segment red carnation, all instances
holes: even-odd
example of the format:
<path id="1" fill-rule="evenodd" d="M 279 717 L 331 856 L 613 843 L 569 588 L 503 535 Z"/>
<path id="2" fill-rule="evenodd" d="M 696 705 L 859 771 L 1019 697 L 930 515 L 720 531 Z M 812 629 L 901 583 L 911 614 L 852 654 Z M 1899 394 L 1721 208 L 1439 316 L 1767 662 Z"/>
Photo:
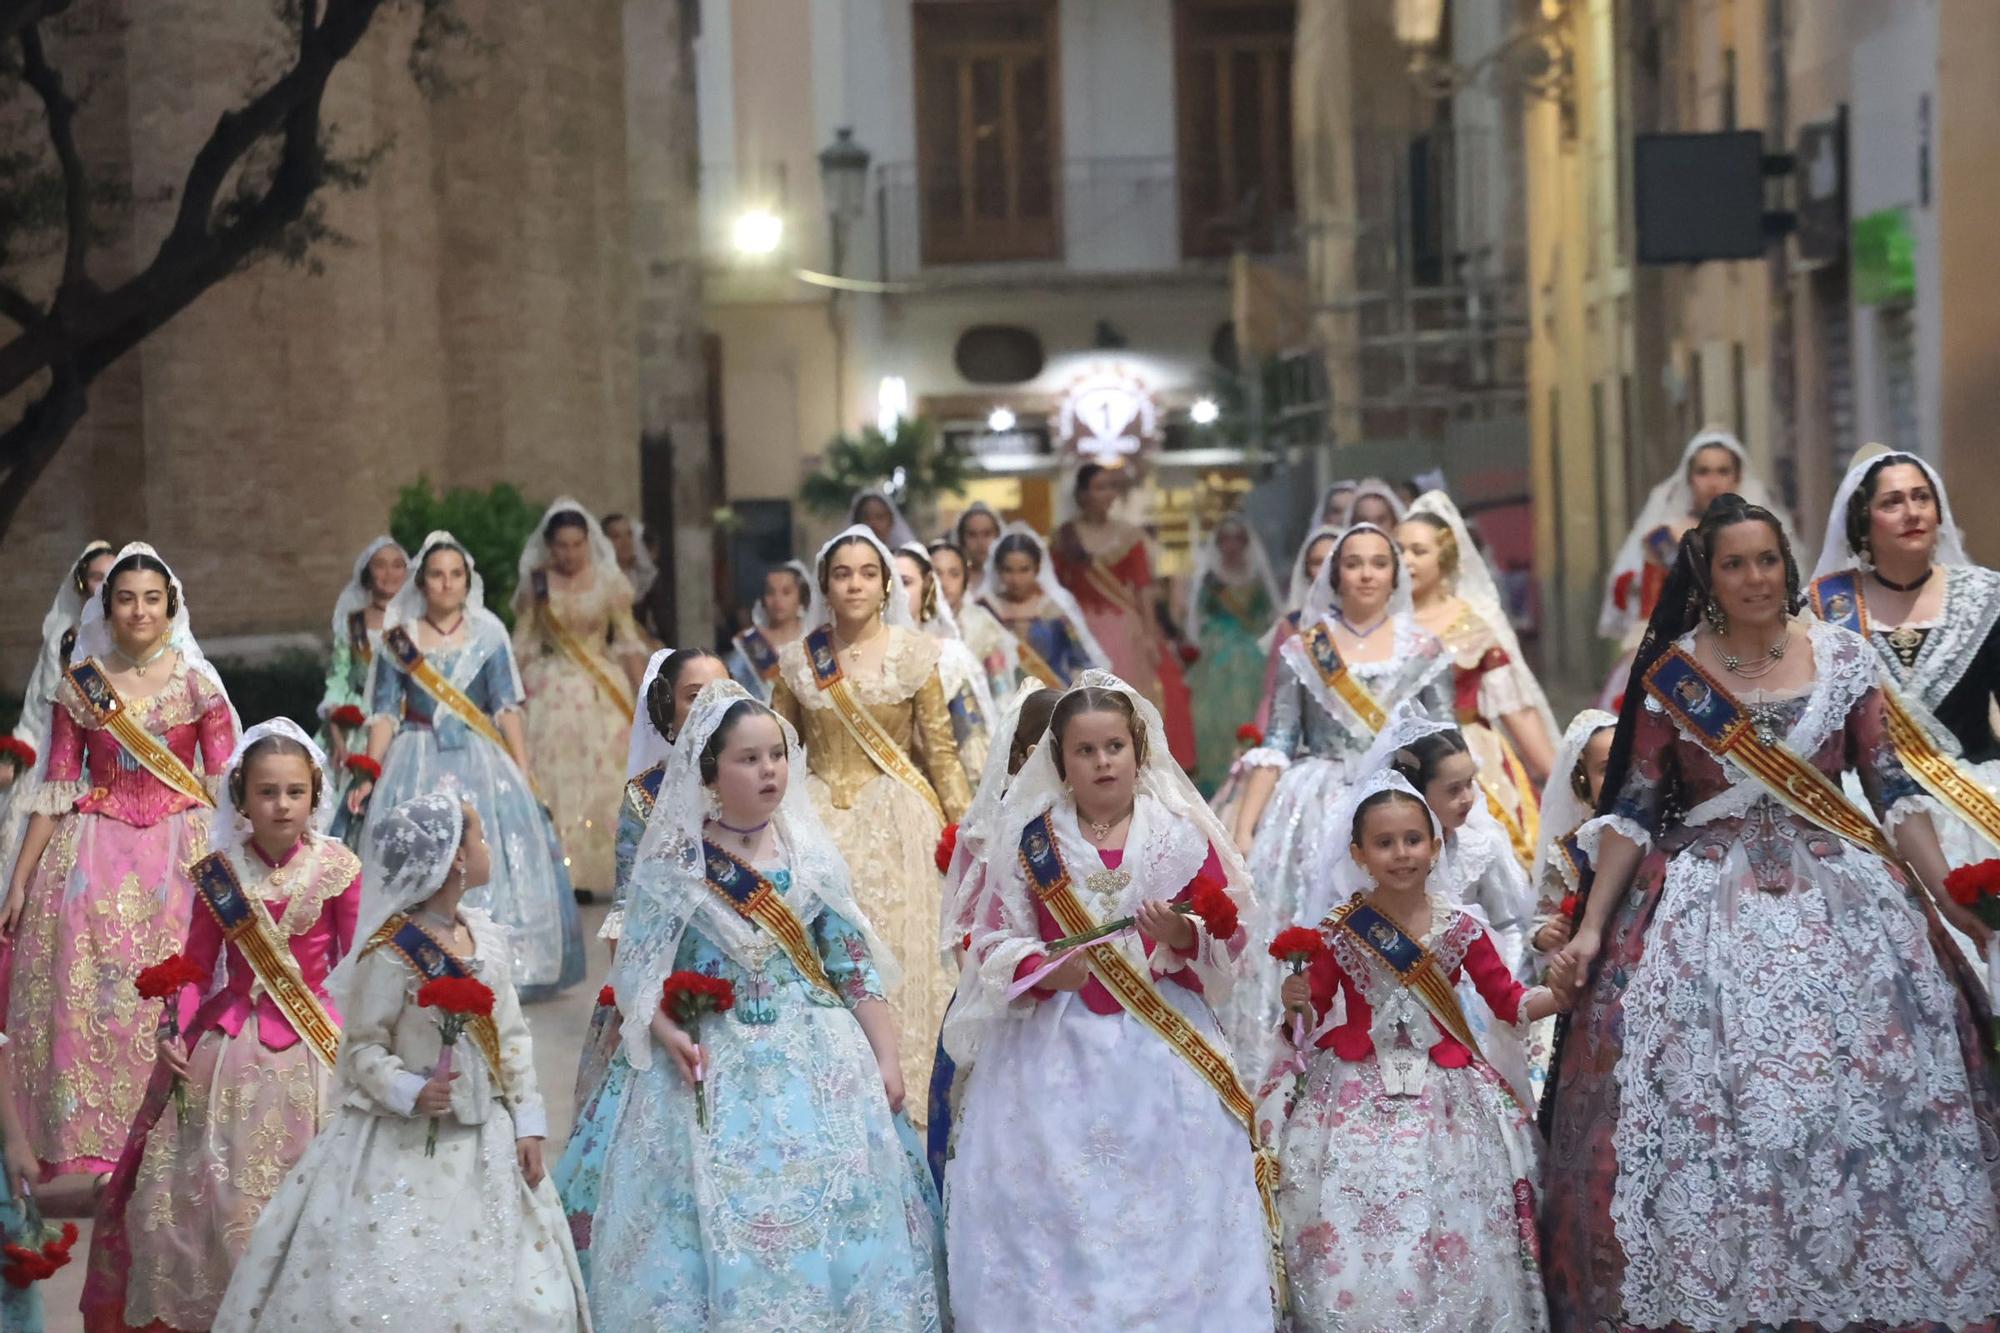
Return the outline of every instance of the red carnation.
<path id="1" fill-rule="evenodd" d="M 968 932 L 963 935 L 960 942 L 960 946 L 961 950 L 969 952 L 972 942 L 972 935 Z"/>
<path id="2" fill-rule="evenodd" d="M 597 997 L 597 1006 L 604 1008 L 614 1008 L 616 1002 L 614 988 L 609 985 L 602 987 Z"/>
<path id="3" fill-rule="evenodd" d="M 1205 873 L 1196 879 L 1190 889 L 1189 906 L 1192 914 L 1199 918 L 1213 938 L 1226 941 L 1234 937 L 1239 925 L 1236 905 L 1228 895 L 1226 882 L 1218 877 Z"/>
<path id="4" fill-rule="evenodd" d="M 699 1043 L 699 1022 L 704 1013 L 725 1013 L 733 1008 L 735 1001 L 733 986 L 728 980 L 694 971 L 678 971 L 667 977 L 662 986 L 662 1006 L 687 1032 L 696 1045 L 695 1087 L 698 1125 L 706 1129 L 705 1087 Z"/>
<path id="5" fill-rule="evenodd" d="M 31 745 L 13 736 L 0 737 L 0 762 L 12 763 L 17 769 L 26 770 L 34 768 L 37 758 L 36 751 Z"/>
<path id="6" fill-rule="evenodd" d="M 1559 915 L 1566 920 L 1574 920 L 1578 913 L 1581 903 L 1578 895 L 1573 893 L 1564 896 L 1559 906 Z"/>
<path id="7" fill-rule="evenodd" d="M 1324 937 L 1317 928 L 1295 925 L 1280 931 L 1269 946 L 1269 952 L 1272 957 L 1293 963 L 1295 972 L 1323 953 L 1326 947 Z"/>
<path id="8" fill-rule="evenodd" d="M 1970 908 L 1980 908 L 1983 899 L 1989 900 L 2000 891 L 2000 860 L 1986 860 L 1951 870 L 1946 876 L 1944 882 L 1947 893 L 1954 903 Z"/>
<path id="9" fill-rule="evenodd" d="M 0 1269 L 0 1277 L 15 1289 L 24 1289 L 37 1281 L 45 1280 L 71 1261 L 71 1251 L 80 1234 L 74 1222 L 65 1222 L 58 1228 L 45 1225 L 30 1200 L 27 1221 L 22 1237 L 32 1244 L 8 1243 L 0 1246 L 0 1255 L 6 1262 Z"/>
<path id="10" fill-rule="evenodd" d="M 332 724 L 345 728 L 360 727 L 365 721 L 365 715 L 357 705 L 346 704 L 333 709 L 329 715 L 329 720 Z"/>
<path id="11" fill-rule="evenodd" d="M 945 826 L 941 833 L 935 848 L 935 863 L 940 874 L 947 872 L 954 856 L 958 835 L 958 825 L 954 823 Z"/>
<path id="12" fill-rule="evenodd" d="M 1186 665 L 1192 665 L 1199 661 L 1202 651 L 1195 645 L 1188 643 L 1181 643 L 1178 651 L 1181 662 Z"/>
<path id="13" fill-rule="evenodd" d="M 450 1072 L 455 1044 L 473 1016 L 491 1016 L 495 1001 L 494 991 L 484 983 L 472 977 L 438 977 L 427 981 L 418 989 L 416 1000 L 419 1007 L 436 1009 L 440 1012 L 439 1027 L 442 1050 L 432 1075 L 445 1076 Z M 426 1141 L 426 1157 L 434 1156 L 440 1117 L 432 1116 Z"/>
<path id="14" fill-rule="evenodd" d="M 1236 730 L 1236 739 L 1239 744 L 1254 748 L 1260 746 L 1264 743 L 1264 734 L 1254 723 L 1245 723 Z"/>
<path id="15" fill-rule="evenodd" d="M 382 769 L 380 763 L 366 754 L 351 754 L 346 761 L 346 768 L 357 777 L 366 779 L 371 782 L 377 781 L 381 778 Z"/>
<path id="16" fill-rule="evenodd" d="M 154 1000 L 166 1000 L 174 998 L 185 986 L 202 984 L 207 978 L 201 967 L 177 953 L 160 962 L 141 970 L 135 978 L 135 987 L 142 998 Z"/>

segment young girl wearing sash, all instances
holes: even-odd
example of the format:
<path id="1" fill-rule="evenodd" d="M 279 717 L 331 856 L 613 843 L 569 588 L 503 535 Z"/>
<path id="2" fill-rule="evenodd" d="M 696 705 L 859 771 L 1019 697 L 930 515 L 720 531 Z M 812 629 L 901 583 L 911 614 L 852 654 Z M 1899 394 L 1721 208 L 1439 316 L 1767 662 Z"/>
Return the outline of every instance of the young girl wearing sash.
<path id="1" fill-rule="evenodd" d="M 86 1328 L 101 1333 L 138 1329 L 207 1330 L 258 1215 L 330 1112 L 328 1092 L 340 1036 L 339 1015 L 323 989 L 329 970 L 352 949 L 361 892 L 359 858 L 321 830 L 332 814 L 334 798 L 323 755 L 295 724 L 280 718 L 248 729 L 225 771 L 207 856 L 191 867 L 198 899 L 181 953 L 206 979 L 191 990 L 199 1006 L 180 1038 L 159 1035 L 159 1062 L 122 1156 L 99 1203 L 83 1300 Z M 177 1082 L 187 1110 L 184 1120 L 175 1107 Z"/>
<path id="2" fill-rule="evenodd" d="M 1109 668 L 1162 710 L 1174 759 L 1191 772 L 1197 763 L 1192 704 L 1175 644 L 1169 642 L 1145 532 L 1111 515 L 1125 489 L 1127 470 L 1088 462 L 1078 469 L 1071 491 L 1077 515 L 1059 525 L 1050 542 L 1055 575 L 1080 605 L 1089 630 L 1109 654 Z"/>
<path id="3" fill-rule="evenodd" d="M 2000 1215 L 1991 1147 L 2000 1117 L 1986 1000 L 1938 917 L 1983 940 L 1986 929 L 1942 894 L 1946 867 L 1922 791 L 1891 746 L 1876 654 L 1853 632 L 1797 618 L 1799 578 L 1776 515 L 1725 494 L 1683 540 L 1626 692 L 1597 818 L 1579 836 L 1595 870 L 1573 939 L 1556 955 L 1590 978 L 1559 1040 L 1544 1107 L 1550 1131 L 1544 1228 L 1552 1312 L 1558 1327 L 1878 1329 L 1981 1328 L 2000 1311 Z M 1854 806 L 1841 789 L 1842 772 L 1854 771 L 1876 817 Z"/>
<path id="4" fill-rule="evenodd" d="M 1558 728 L 1543 690 L 1526 663 L 1496 582 L 1455 504 L 1441 491 L 1421 495 L 1396 532 L 1406 558 L 1417 620 L 1444 642 L 1453 659 L 1453 713 L 1479 765 L 1482 791 L 1514 841 L 1513 850 L 1524 872 L 1531 863 L 1539 831 L 1539 788 L 1549 779 Z"/>
<path id="5" fill-rule="evenodd" d="M 29 1142 L 48 1176 L 110 1171 L 124 1145 L 153 1069 L 155 1009 L 141 1003 L 132 985 L 139 971 L 180 948 L 195 895 L 186 867 L 205 854 L 215 777 L 234 749 L 237 724 L 223 687 L 193 639 L 181 584 L 147 545 L 122 549 L 98 597 L 85 605 L 72 660 L 57 694 L 46 757 L 0 924 L 15 936 L 8 996 L 17 1096 Z"/>
<path id="6" fill-rule="evenodd" d="M 434 792 L 377 812 L 370 820 L 369 862 L 382 876 L 368 884 L 357 949 L 328 977 L 327 992 L 345 1020 L 330 1099 L 337 1110 L 263 1211 L 214 1321 L 215 1333 L 287 1333 L 299 1329 L 449 1329 L 472 1333 L 562 1332 L 586 1327 L 581 1283 L 558 1200 L 543 1171 L 545 1115 L 503 928 L 462 901 L 494 862 L 477 810 L 454 795 Z M 444 1067 L 438 1011 L 415 1002 L 425 981 L 474 977 L 493 993 L 492 1015 L 471 1017 Z"/>
<path id="7" fill-rule="evenodd" d="M 1291 1327 L 1304 1332 L 1487 1329 L 1494 1333 L 1533 1333 L 1547 1328 L 1535 1234 L 1536 1144 L 1529 1111 L 1485 1057 L 1454 988 L 1468 980 L 1498 1021 L 1519 1029 L 1556 1011 L 1556 995 L 1546 987 L 1527 989 L 1514 979 L 1476 915 L 1451 903 L 1432 874 L 1444 851 L 1444 828 L 1403 774 L 1393 768 L 1372 772 L 1344 795 L 1331 814 L 1351 830 L 1347 858 L 1330 870 L 1337 891 L 1350 895 L 1318 925 L 1327 947 L 1302 975 L 1287 976 L 1281 988 L 1286 1007 L 1312 1028 L 1310 1059 L 1279 1071 L 1259 1110 L 1280 1146 L 1279 1202 L 1291 1288 Z"/>
<path id="8" fill-rule="evenodd" d="M 939 650 L 938 671 L 950 713 L 957 753 L 969 787 L 978 781 L 987 759 L 995 710 L 983 667 L 960 636 L 957 621 L 943 598 L 928 551 L 919 543 L 912 542 L 894 552 L 898 583 L 909 604 L 910 615 L 921 630 L 937 642 Z"/>
<path id="9" fill-rule="evenodd" d="M 1048 732 L 1009 787 L 991 836 L 967 969 L 945 1030 L 945 1047 L 967 1074 L 945 1186 L 953 1319 L 961 1333 L 1022 1329 L 1268 1330 L 1274 1326 L 1275 1215 L 1265 1197 L 1274 1163 L 1259 1153 L 1251 1106 L 1210 1005 L 1232 985 L 1248 939 L 1239 924 L 1226 939 L 1172 906 L 1223 895 L 1247 917 L 1252 898 L 1247 871 L 1193 785 L 1168 752 L 1158 711 L 1110 673 L 1090 672 L 1056 704 Z M 1133 927 L 1052 959 L 1050 943 L 1131 916 Z"/>
<path id="10" fill-rule="evenodd" d="M 854 898 L 846 865 L 796 780 L 804 765 L 796 733 L 732 681 L 704 688 L 677 743 L 635 867 L 624 935 L 611 979 L 621 999 L 623 1047 L 634 1073 L 608 1156 L 593 1231 L 591 1309 L 604 1330 L 703 1329 L 715 1333 L 844 1328 L 929 1333 L 942 1327 L 943 1278 L 935 1196 L 907 1119 L 895 1023 L 884 997 L 896 965 Z M 734 1007 L 685 1028 L 660 1006 L 668 976 L 690 971 L 725 980 L 734 988 Z"/>
<path id="11" fill-rule="evenodd" d="M 1281 928 L 1318 919 L 1333 907 L 1325 870 L 1342 856 L 1351 833 L 1328 820 L 1332 808 L 1355 779 L 1360 762 L 1397 706 L 1409 701 L 1433 717 L 1449 717 L 1449 657 L 1441 642 L 1415 621 L 1400 552 L 1386 531 L 1362 524 L 1340 535 L 1307 596 L 1300 633 L 1279 646 L 1285 673 L 1276 691 L 1263 747 L 1247 757 L 1243 796 L 1235 814 L 1235 846 L 1246 849 L 1254 882 L 1259 886 L 1261 911 L 1245 924 L 1261 950 Z M 1259 1078 L 1277 1052 L 1280 975 L 1270 967 L 1252 968 L 1220 1014 L 1244 1069 Z"/>
<path id="12" fill-rule="evenodd" d="M 1019 664 L 1015 641 L 989 610 L 967 594 L 973 587 L 970 566 L 962 549 L 950 540 L 939 539 L 928 544 L 927 557 L 933 569 L 941 599 L 956 621 L 959 634 L 985 673 L 990 694 L 996 702 L 1010 692 L 1018 678 Z"/>
<path id="13" fill-rule="evenodd" d="M 344 797 L 351 780 L 346 764 L 350 754 L 365 753 L 367 742 L 366 722 L 352 728 L 332 722 L 332 713 L 343 707 L 357 708 L 365 717 L 369 709 L 367 686 L 374 657 L 379 648 L 386 608 L 408 579 L 408 555 L 391 536 L 377 536 L 357 557 L 350 580 L 338 598 L 332 620 L 332 653 L 318 714 L 324 724 L 318 741 L 331 760 L 338 797 L 331 833 L 358 850 L 363 822 L 348 810 Z"/>
<path id="14" fill-rule="evenodd" d="M 587 891 L 612 889 L 616 815 L 624 780 L 622 768 L 635 702 L 633 690 L 648 653 L 632 614 L 633 590 L 617 567 L 614 549 L 587 510 L 565 496 L 553 503 L 523 549 L 514 599 L 514 646 L 526 695 L 525 741 L 560 841 L 571 886 Z"/>
<path id="15" fill-rule="evenodd" d="M 376 658 L 370 682 L 369 756 L 382 766 L 380 782 L 359 781 L 348 791 L 349 810 L 386 809 L 425 791 L 454 790 L 471 802 L 495 842 L 492 876 L 472 893 L 473 902 L 507 930 L 513 954 L 512 977 L 526 999 L 544 998 L 581 980 L 584 964 L 580 919 L 556 832 L 530 771 L 522 711 L 526 698 L 505 627 L 484 605 L 484 586 L 470 556 L 450 533 L 430 533 L 415 558 L 413 574 L 386 612 L 383 650 Z M 365 881 L 371 895 L 381 877 L 364 852 Z"/>
<path id="16" fill-rule="evenodd" d="M 935 848 L 944 825 L 961 817 L 971 796 L 956 750 L 951 715 L 939 674 L 937 642 L 916 628 L 906 599 L 895 586 L 892 555 L 867 528 L 856 525 L 824 544 L 816 559 L 820 621 L 805 638 L 785 648 L 771 707 L 797 730 L 807 750 L 806 793 L 846 860 L 863 907 L 906 971 L 888 993 L 901 1032 L 934 1034 L 952 993 L 952 979 L 935 950 L 941 895 Z M 921 1037 L 903 1044 L 905 1086 L 922 1091 L 929 1085 L 933 1048 Z"/>
<path id="17" fill-rule="evenodd" d="M 976 589 L 983 586 L 990 564 L 994 547 L 1001 538 L 1005 524 L 999 513 L 983 500 L 974 500 L 958 517 L 951 530 L 952 539 L 965 558 L 967 585 Z"/>
<path id="18" fill-rule="evenodd" d="M 598 935 L 607 941 L 614 961 L 623 932 L 632 871 L 638 848 L 657 802 L 668 758 L 696 697 L 706 685 L 729 678 L 721 658 L 698 648 L 655 652 L 640 686 L 641 711 L 634 719 L 626 789 L 618 824 L 615 898 Z M 592 1221 L 601 1193 L 604 1162 L 622 1108 L 632 1069 L 620 1050 L 619 1000 L 614 991 L 612 1003 L 594 1006 L 576 1076 L 574 1125 L 552 1175 L 569 1224 L 580 1266 L 588 1283 Z"/>
<path id="19" fill-rule="evenodd" d="M 1846 476 L 1828 515 L 1825 543 L 1813 573 L 1810 600 L 1816 615 L 1862 634 L 1874 649 L 1909 727 L 1891 729 L 1902 758 L 1933 798 L 1933 812 L 1948 860 L 1955 866 L 2000 856 L 2000 738 L 1993 726 L 1991 708 L 2000 689 L 2000 573 L 1971 563 L 1952 515 L 1946 491 L 1928 463 L 1907 452 L 1891 451 L 1856 464 Z"/>
<path id="20" fill-rule="evenodd" d="M 1084 669 L 1108 669 L 1109 658 L 1091 633 L 1081 609 L 1056 577 L 1042 538 L 1023 523 L 1010 523 L 993 550 L 982 587 L 981 603 L 1013 637 L 1020 681 L 1033 678 L 1050 688 L 1066 689 Z"/>
<path id="21" fill-rule="evenodd" d="M 1253 721 L 1262 699 L 1267 656 L 1260 644 L 1280 613 L 1279 592 L 1263 547 L 1241 514 L 1230 514 L 1219 521 L 1201 549 L 1190 581 L 1184 626 L 1202 654 L 1188 673 L 1189 690 L 1200 702 L 1195 719 L 1200 786 L 1212 794 L 1228 776 L 1236 756 L 1238 728 Z"/>
<path id="22" fill-rule="evenodd" d="M 812 602 L 812 576 L 801 561 L 792 560 L 765 572 L 762 593 L 752 611 L 753 625 L 734 636 L 728 662 L 729 675 L 755 697 L 768 700 L 779 673 L 779 655 L 784 647 L 804 635 Z"/>

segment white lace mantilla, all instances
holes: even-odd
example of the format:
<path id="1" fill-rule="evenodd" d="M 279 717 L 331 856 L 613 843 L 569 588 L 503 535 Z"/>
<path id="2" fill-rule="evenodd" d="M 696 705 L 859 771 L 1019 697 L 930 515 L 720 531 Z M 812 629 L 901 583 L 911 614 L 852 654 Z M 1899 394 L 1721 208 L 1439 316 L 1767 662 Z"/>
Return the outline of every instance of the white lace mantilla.
<path id="1" fill-rule="evenodd" d="M 1896 627 L 1870 627 L 1870 637 L 1883 666 L 1902 694 L 1928 711 L 1936 708 L 1957 684 L 2000 618 L 2000 572 L 1977 566 L 1948 566 L 1945 570 L 1945 594 L 1942 607 L 1912 665 L 1906 667 L 1888 643 L 1888 634 Z"/>

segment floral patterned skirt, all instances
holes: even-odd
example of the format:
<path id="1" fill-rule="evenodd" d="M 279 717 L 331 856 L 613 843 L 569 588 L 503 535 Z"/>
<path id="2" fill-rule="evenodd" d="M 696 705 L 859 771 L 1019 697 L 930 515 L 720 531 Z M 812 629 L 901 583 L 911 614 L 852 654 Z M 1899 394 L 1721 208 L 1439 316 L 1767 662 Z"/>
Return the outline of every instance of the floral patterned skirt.
<path id="1" fill-rule="evenodd" d="M 591 1248 L 595 1216 L 603 1191 L 605 1166 L 632 1074 L 631 1067 L 614 1045 L 612 1056 L 581 1106 L 562 1155 L 551 1174 L 567 1220 L 578 1263 L 587 1287 L 591 1276 Z M 619 1031 L 614 1021 L 606 1023 L 615 1044 Z M 616 1015 L 616 1010 L 601 1005 L 598 1012 Z"/>
<path id="2" fill-rule="evenodd" d="M 1290 1281 L 1293 1329 L 1417 1333 L 1535 1333 L 1548 1327 L 1536 1238 L 1534 1132 L 1524 1111 L 1489 1067 L 1428 1068 L 1420 1096 L 1389 1097 L 1374 1059 L 1350 1063 L 1323 1049 L 1311 1060 L 1298 1104 L 1286 1106 L 1294 1081 L 1283 1075 L 1266 1094 L 1261 1114 L 1279 1129 L 1281 1172 L 1278 1198 Z"/>
<path id="3" fill-rule="evenodd" d="M 578 888 L 608 891 L 613 887 L 614 838 L 626 780 L 629 716 L 611 702 L 592 676 L 566 657 L 554 655 L 526 659 L 521 673 L 529 698 L 525 723 L 526 739 L 538 786 L 545 797 L 560 840 L 571 883 Z M 614 680 L 625 680 L 622 666 L 603 659 L 599 666 Z"/>
<path id="4" fill-rule="evenodd" d="M 182 1124 L 172 1102 L 170 1075 L 158 1068 L 127 1146 L 101 1201 L 93 1235 L 84 1306 L 91 1330 L 147 1326 L 153 1319 L 175 1329 L 208 1329 L 261 1211 L 314 1137 L 326 1113 L 330 1073 L 303 1041 L 281 1051 L 264 1047 L 253 1015 L 235 1038 L 215 1028 L 201 1035 L 189 1057 L 186 1122 Z"/>

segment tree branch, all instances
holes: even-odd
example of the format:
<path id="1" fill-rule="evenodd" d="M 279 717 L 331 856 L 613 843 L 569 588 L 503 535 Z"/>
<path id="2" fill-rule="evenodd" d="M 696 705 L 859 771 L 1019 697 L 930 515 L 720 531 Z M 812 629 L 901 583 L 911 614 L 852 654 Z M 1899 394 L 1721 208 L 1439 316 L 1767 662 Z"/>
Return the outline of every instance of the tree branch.
<path id="1" fill-rule="evenodd" d="M 46 318 L 45 312 L 19 288 L 8 282 L 0 281 L 0 314 L 26 330 L 40 326 Z"/>
<path id="2" fill-rule="evenodd" d="M 69 8 L 72 0 L 0 0 L 0 44 L 11 43 L 22 31 L 46 18 L 62 13 Z"/>
<path id="3" fill-rule="evenodd" d="M 28 407 L 12 426 L 0 434 L 0 459 L 7 463 L 7 475 L 0 482 L 0 531 L 5 529 L 37 480 L 66 441 L 72 429 L 83 416 L 87 403 L 83 382 L 67 367 L 58 367 L 48 390 Z"/>
<path id="4" fill-rule="evenodd" d="M 30 24 L 19 32 L 23 77 L 44 105 L 49 136 L 61 170 L 64 185 L 65 249 L 59 289 L 70 289 L 87 280 L 84 269 L 88 248 L 90 215 L 89 176 L 75 140 L 74 125 L 76 105 L 64 90 L 60 76 L 48 62 L 38 26 Z"/>

